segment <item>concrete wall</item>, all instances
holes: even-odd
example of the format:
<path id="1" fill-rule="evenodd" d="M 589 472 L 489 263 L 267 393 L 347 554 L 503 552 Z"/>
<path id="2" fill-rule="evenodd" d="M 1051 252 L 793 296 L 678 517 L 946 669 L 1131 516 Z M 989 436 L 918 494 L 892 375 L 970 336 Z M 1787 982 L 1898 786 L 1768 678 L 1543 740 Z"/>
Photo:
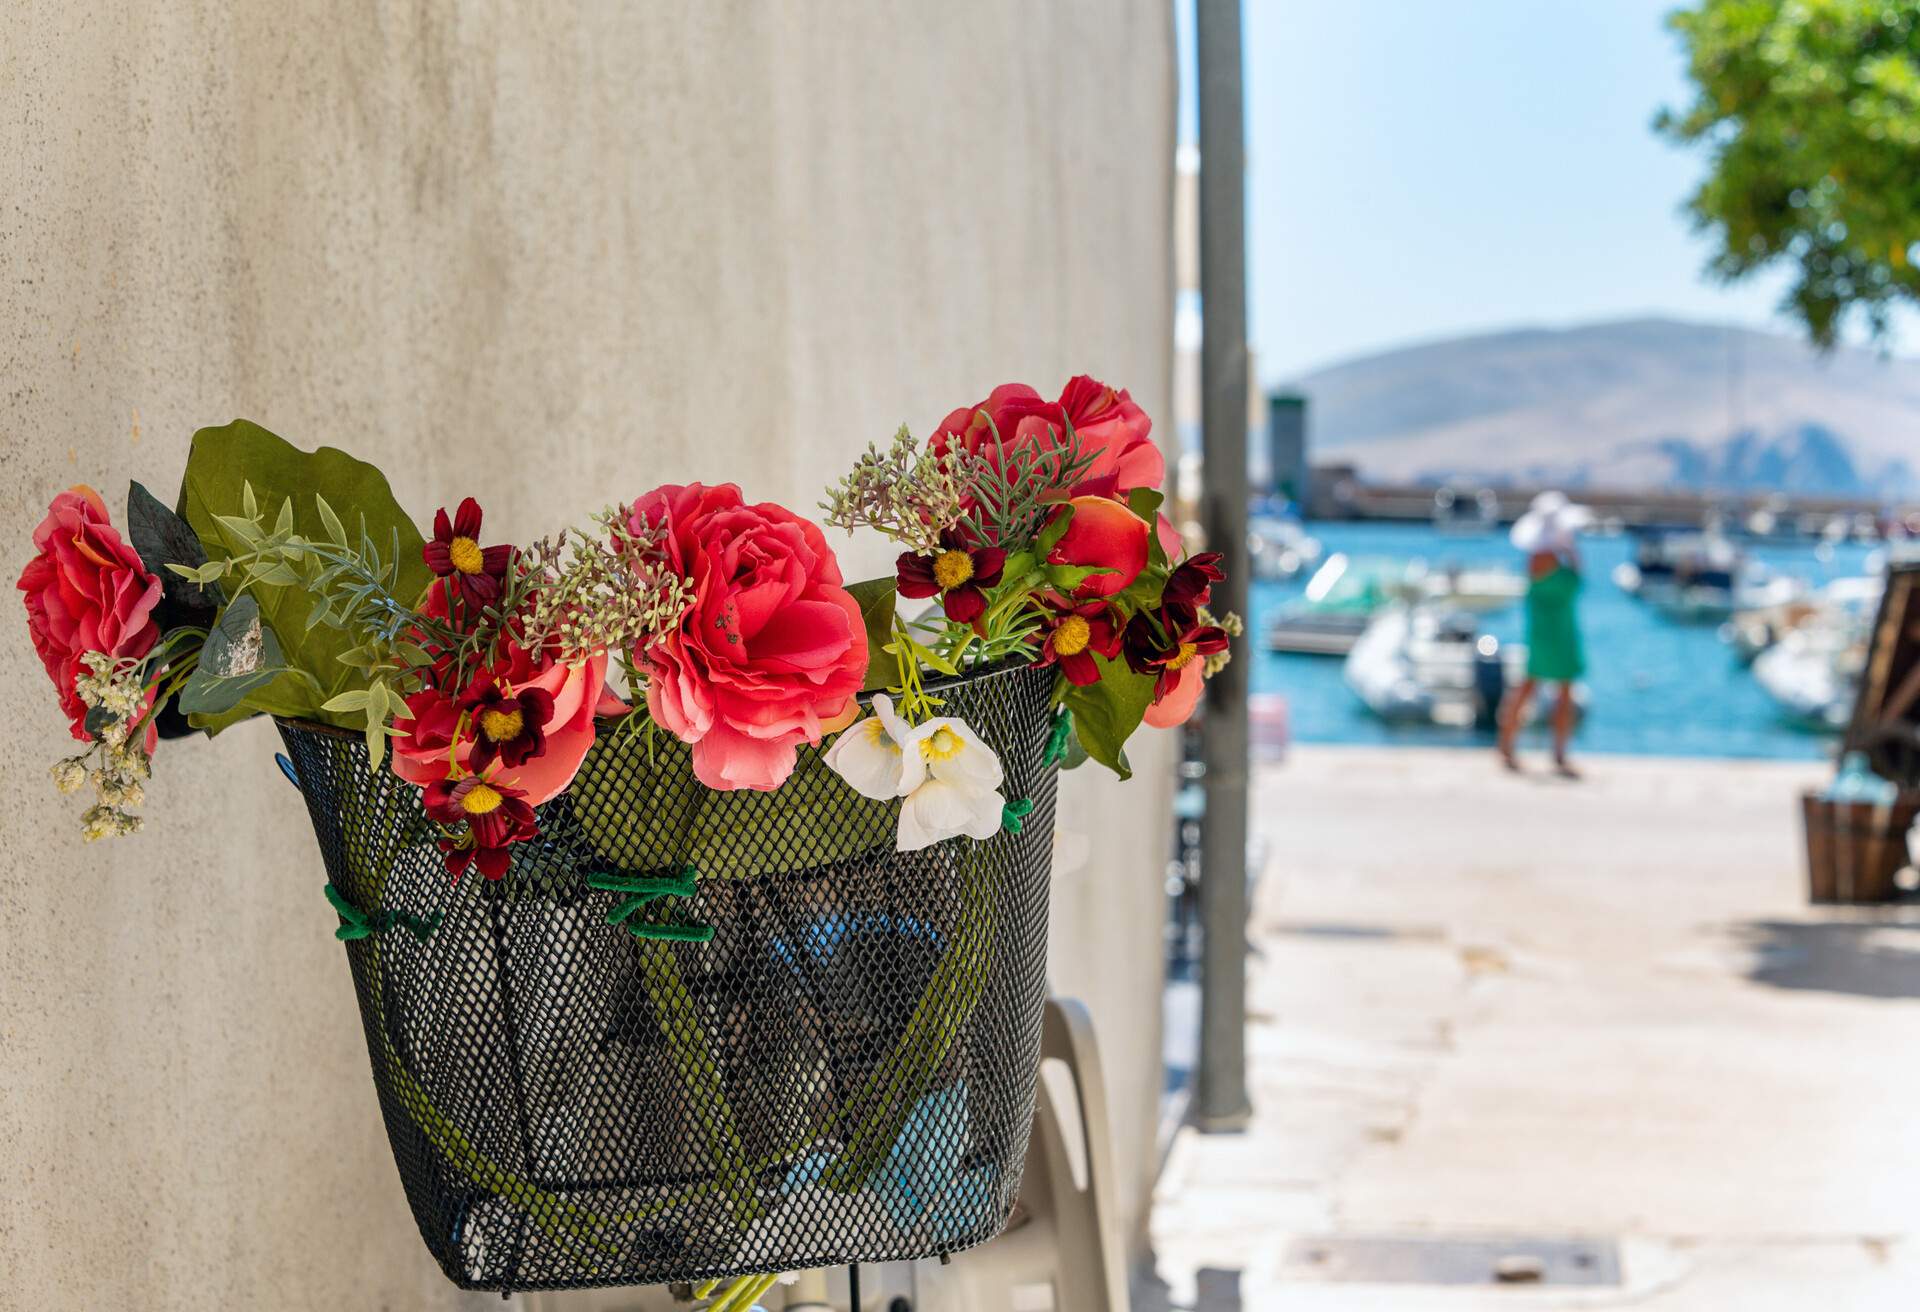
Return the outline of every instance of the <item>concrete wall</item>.
<path id="1" fill-rule="evenodd" d="M 171 489 L 194 427 L 246 415 L 303 444 L 337 443 L 382 464 L 417 515 L 471 490 L 486 502 L 492 534 L 522 538 L 664 480 L 738 478 L 755 494 L 806 507 L 865 441 L 934 419 L 1010 376 L 1049 388 L 1079 369 L 1129 384 L 1151 412 L 1165 414 L 1169 381 L 1172 36 L 1164 2 L 934 5 L 766 0 L 564 8 L 537 4 L 22 0 L 0 15 L 0 534 L 10 578 L 50 495 L 85 480 L 119 507 L 128 478 Z M 348 981 L 297 798 L 274 771 L 267 725 L 163 749 L 143 836 L 85 849 L 44 768 L 70 747 L 18 619 L 0 623 L 0 685 L 17 691 L 0 762 L 0 1308 L 439 1307 L 457 1303 L 415 1237 L 379 1126 Z M 1134 752 L 1146 778 L 1126 794 L 1084 778 L 1072 784 L 1056 926 L 1056 987 L 1091 998 L 1102 1024 L 1122 1126 L 1129 1225 L 1145 1207 L 1158 1037 L 1157 976 L 1166 743 Z M 885 555 L 872 547 L 849 558 L 849 572 L 872 572 Z"/>

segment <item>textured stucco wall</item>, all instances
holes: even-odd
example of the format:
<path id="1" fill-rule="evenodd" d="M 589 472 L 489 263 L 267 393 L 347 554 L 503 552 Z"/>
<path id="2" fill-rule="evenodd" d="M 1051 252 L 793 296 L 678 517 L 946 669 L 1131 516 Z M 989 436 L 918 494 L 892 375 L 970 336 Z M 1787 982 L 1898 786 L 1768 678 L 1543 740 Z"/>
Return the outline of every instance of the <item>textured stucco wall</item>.
<path id="1" fill-rule="evenodd" d="M 806 507 L 862 444 L 909 420 L 917 429 L 1010 376 L 1050 388 L 1078 369 L 1128 383 L 1152 413 L 1166 414 L 1170 351 L 1171 31 L 1164 1 L 915 5 L 810 0 L 580 6 L 303 0 L 267 5 L 26 0 L 0 14 L 0 538 L 8 580 L 50 495 L 85 480 L 120 507 L 127 479 L 173 488 L 192 428 L 246 415 L 305 445 L 334 442 L 383 465 L 416 515 L 471 490 L 487 503 L 490 531 L 522 538 L 664 480 L 736 478 L 754 494 Z M 318 891 L 323 878 L 297 798 L 273 770 L 268 726 L 164 749 L 143 836 L 86 849 L 44 766 L 69 748 L 18 619 L 0 622 L 0 683 L 16 695 L 0 793 L 0 1308 L 429 1308 L 458 1303 L 418 1244 L 380 1131 L 347 975 Z M 1130 787 L 1074 781 L 1055 921 L 1055 987 L 1089 997 L 1099 1014 L 1123 1136 L 1129 1222 L 1144 1208 L 1154 1099 L 1165 742 L 1135 751 L 1144 778 Z M 847 560 L 857 576 L 884 558 L 872 549 Z"/>

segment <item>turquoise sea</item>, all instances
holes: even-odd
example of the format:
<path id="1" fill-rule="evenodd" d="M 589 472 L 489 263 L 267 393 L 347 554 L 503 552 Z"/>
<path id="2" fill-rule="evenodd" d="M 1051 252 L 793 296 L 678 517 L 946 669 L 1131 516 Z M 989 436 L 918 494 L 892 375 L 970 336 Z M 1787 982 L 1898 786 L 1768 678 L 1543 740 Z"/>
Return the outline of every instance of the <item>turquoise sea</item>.
<path id="1" fill-rule="evenodd" d="M 1585 579 L 1580 611 L 1589 667 L 1590 710 L 1574 746 L 1582 751 L 1680 756 L 1817 759 L 1832 755 L 1832 739 L 1787 724 L 1717 636 L 1715 625 L 1674 624 L 1619 590 L 1610 576 L 1615 566 L 1631 557 L 1631 537 L 1592 535 L 1581 540 Z M 1341 659 L 1266 652 L 1262 636 L 1275 611 L 1301 594 L 1304 576 L 1290 583 L 1254 585 L 1250 631 L 1256 657 L 1253 690 L 1285 695 L 1292 741 L 1308 743 L 1407 743 L 1485 747 L 1491 739 L 1470 730 L 1390 726 L 1371 715 L 1342 682 Z M 1329 554 L 1341 550 L 1352 556 L 1424 557 L 1433 565 L 1493 561 L 1523 567 L 1504 534 L 1450 538 L 1422 525 L 1323 523 L 1309 526 Z M 1749 553 L 1777 570 L 1818 582 L 1863 572 L 1870 548 L 1849 544 L 1818 553 L 1813 544 L 1749 544 Z M 1523 620 L 1517 607 L 1487 618 L 1488 629 L 1503 640 L 1519 639 Z"/>

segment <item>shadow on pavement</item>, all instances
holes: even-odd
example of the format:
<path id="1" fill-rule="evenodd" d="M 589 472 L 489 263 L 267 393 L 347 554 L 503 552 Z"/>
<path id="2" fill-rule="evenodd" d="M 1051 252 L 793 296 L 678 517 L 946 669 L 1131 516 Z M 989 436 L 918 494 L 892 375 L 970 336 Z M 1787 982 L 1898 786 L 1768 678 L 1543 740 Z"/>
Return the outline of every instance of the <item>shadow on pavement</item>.
<path id="1" fill-rule="evenodd" d="M 1920 998 L 1920 924 L 1878 921 L 1808 923 L 1781 921 L 1756 921 L 1734 926 L 1734 935 L 1752 954 L 1752 963 L 1746 974 L 1751 981 L 1785 989 L 1831 992 L 1878 998 Z"/>
<path id="2" fill-rule="evenodd" d="M 1242 1312 L 1241 1272 L 1203 1266 L 1195 1272 L 1195 1301 L 1191 1304 L 1173 1301 L 1170 1289 L 1154 1270 L 1136 1279 L 1130 1293 L 1131 1309 L 1135 1312 Z"/>

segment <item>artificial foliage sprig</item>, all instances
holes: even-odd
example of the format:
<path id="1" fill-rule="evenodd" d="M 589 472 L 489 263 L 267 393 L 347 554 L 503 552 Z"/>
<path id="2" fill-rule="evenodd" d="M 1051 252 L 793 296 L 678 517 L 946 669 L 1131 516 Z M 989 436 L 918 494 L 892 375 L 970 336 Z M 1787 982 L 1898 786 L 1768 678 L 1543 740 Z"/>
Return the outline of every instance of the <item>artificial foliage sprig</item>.
<path id="1" fill-rule="evenodd" d="M 1047 426 L 1045 440 L 1009 442 L 988 419 L 990 435 L 982 445 L 983 455 L 970 466 L 969 507 L 963 519 L 976 539 L 1014 549 L 1030 544 L 1047 528 L 1058 506 L 1084 481 L 1098 458 L 1097 452 L 1084 449 L 1069 419 L 1058 428 Z M 994 452 L 993 458 L 983 458 L 988 447 Z"/>
<path id="2" fill-rule="evenodd" d="M 692 585 L 674 570 L 663 549 L 665 527 L 642 521 L 636 529 L 629 506 L 612 506 L 592 517 L 597 532 L 571 528 L 555 537 L 538 540 L 516 555 L 510 573 L 533 592 L 521 627 L 522 641 L 532 648 L 549 644 L 561 661 L 583 660 L 600 649 L 630 657 L 676 627 L 693 599 Z"/>
<path id="3" fill-rule="evenodd" d="M 969 499 L 983 475 L 984 460 L 956 445 L 939 452 L 918 443 L 903 423 L 884 452 L 872 444 L 821 503 L 827 525 L 842 528 L 850 534 L 860 528 L 871 528 L 917 552 L 938 552 L 942 533 L 965 518 Z"/>

